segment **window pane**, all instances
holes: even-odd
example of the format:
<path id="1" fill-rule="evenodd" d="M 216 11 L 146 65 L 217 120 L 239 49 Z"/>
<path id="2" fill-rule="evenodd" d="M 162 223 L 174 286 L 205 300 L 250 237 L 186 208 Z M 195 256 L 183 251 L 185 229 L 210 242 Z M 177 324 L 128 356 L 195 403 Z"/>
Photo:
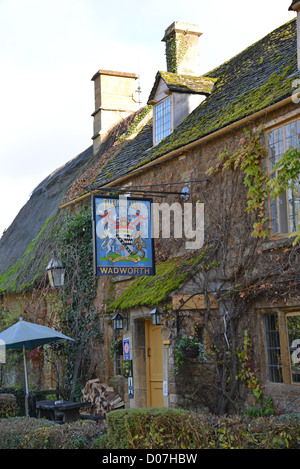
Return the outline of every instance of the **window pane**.
<path id="1" fill-rule="evenodd" d="M 271 214 L 272 230 L 272 234 L 275 234 L 279 232 L 278 216 L 278 212 L 277 201 L 275 200 L 271 200 Z"/>
<path id="2" fill-rule="evenodd" d="M 286 151 L 290 148 L 298 148 L 300 147 L 299 136 L 299 129 L 300 131 L 299 125 L 299 121 L 295 121 L 285 126 L 286 140 Z"/>
<path id="3" fill-rule="evenodd" d="M 267 357 L 267 372 L 268 380 L 272 382 L 283 383 L 282 374 L 281 356 L 279 336 L 278 318 L 276 314 L 269 314 L 264 316 L 264 324 L 266 341 Z"/>
<path id="4" fill-rule="evenodd" d="M 289 189 L 288 193 L 289 197 L 289 218 L 290 232 L 294 232 L 297 230 L 297 226 L 300 222 L 300 194 L 299 189 L 300 191 L 299 182 L 293 190 Z"/>
<path id="5" fill-rule="evenodd" d="M 297 230 L 297 226 L 300 222 L 300 202 L 299 187 L 297 187 L 292 191 L 290 190 L 285 192 L 278 197 L 276 201 L 271 201 L 271 214 L 272 234 L 280 233 L 281 234 L 288 234 Z M 272 173 L 274 166 L 280 159 L 284 152 L 290 148 L 300 148 L 300 120 L 297 120 L 279 128 L 269 133 L 268 137 L 269 155 L 269 168 Z M 271 173 L 269 177 L 273 177 Z M 278 172 L 276 172 L 277 177 Z"/>
<path id="6" fill-rule="evenodd" d="M 121 369 L 121 359 L 120 355 L 117 355 L 115 359 L 115 375 L 120 375 L 122 374 Z"/>
<path id="7" fill-rule="evenodd" d="M 280 218 L 280 233 L 287 233 L 289 232 L 288 223 L 287 203 L 287 198 L 286 193 L 285 191 L 284 193 L 279 195 L 278 198 L 278 202 Z"/>
<path id="8" fill-rule="evenodd" d="M 300 364 L 297 359 L 293 361 L 294 358 L 293 353 L 297 347 L 293 342 L 300 339 L 300 315 L 296 315 L 294 316 L 287 316 L 288 337 L 291 361 L 291 370 L 292 382 L 296 383 L 300 383 Z"/>
<path id="9" fill-rule="evenodd" d="M 272 132 L 270 132 L 268 140 L 269 147 L 270 169 L 272 171 L 273 167 L 277 161 L 279 161 L 280 157 L 284 154 L 284 136 L 283 127 L 277 129 Z"/>
<path id="10" fill-rule="evenodd" d="M 170 97 L 161 103 L 155 106 L 155 137 L 156 143 L 163 139 L 171 133 L 171 106 Z"/>

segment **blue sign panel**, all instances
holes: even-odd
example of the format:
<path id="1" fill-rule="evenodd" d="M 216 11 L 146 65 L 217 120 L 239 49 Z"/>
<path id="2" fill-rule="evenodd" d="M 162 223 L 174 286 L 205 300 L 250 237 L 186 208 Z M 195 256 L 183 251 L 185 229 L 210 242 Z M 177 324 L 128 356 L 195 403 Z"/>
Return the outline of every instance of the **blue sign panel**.
<path id="1" fill-rule="evenodd" d="M 130 351 L 130 339 L 128 338 L 124 338 L 123 341 L 123 360 L 131 360 Z"/>
<path id="2" fill-rule="evenodd" d="M 136 276 L 155 275 L 154 254 L 154 249 L 153 240 L 151 237 L 151 200 L 147 199 L 135 199 L 123 196 L 117 197 L 104 197 L 93 196 L 93 205 L 94 242 L 95 252 L 95 272 L 97 276 L 110 275 L 132 275 Z"/>

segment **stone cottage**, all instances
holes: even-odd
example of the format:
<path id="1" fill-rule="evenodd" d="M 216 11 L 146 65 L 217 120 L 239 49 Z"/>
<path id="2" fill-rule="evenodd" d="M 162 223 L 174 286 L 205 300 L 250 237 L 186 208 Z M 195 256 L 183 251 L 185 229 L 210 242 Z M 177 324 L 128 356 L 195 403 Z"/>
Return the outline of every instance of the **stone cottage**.
<path id="1" fill-rule="evenodd" d="M 41 184 L 0 242 L 0 287 L 3 311 L 13 310 L 21 295 L 31 298 L 32 292 L 46 288 L 45 268 L 53 249 L 57 249 L 67 269 L 66 287 L 55 292 L 56 302 L 43 297 L 44 319 L 58 318 L 77 341 L 72 370 L 73 383 L 95 378 L 111 384 L 123 398 L 127 407 L 183 407 L 217 413 L 245 411 L 249 406 L 265 411 L 270 407 L 281 412 L 298 412 L 300 372 L 297 350 L 300 315 L 299 302 L 299 249 L 296 240 L 299 221 L 299 201 L 296 183 L 272 197 L 266 188 L 267 181 L 278 176 L 278 161 L 290 151 L 299 149 L 300 129 L 298 45 L 297 20 L 292 19 L 214 70 L 200 77 L 198 43 L 201 34 L 197 25 L 175 22 L 166 29 L 163 39 L 166 47 L 167 71 L 157 71 L 146 108 L 135 110 L 136 74 L 101 70 L 93 76 L 95 100 L 93 145 Z M 123 198 L 127 201 L 137 201 L 127 234 L 119 243 L 109 243 L 109 227 L 114 224 L 121 234 L 121 215 L 117 220 L 115 206 Z M 145 223 L 141 209 L 151 200 L 152 244 L 155 261 L 151 275 L 137 269 L 145 260 L 150 248 L 141 234 Z M 191 358 L 183 354 L 184 344 L 192 337 L 197 344 L 197 355 Z M 104 257 L 105 270 L 99 268 L 97 252 L 100 243 L 112 248 Z M 116 261 L 122 257 L 131 267 L 115 270 Z M 33 224 L 25 223 L 25 211 L 33 217 Z M 289 9 L 299 11 L 300 2 L 293 2 Z M 102 212 L 96 200 L 106 201 Z M 111 349 L 120 342 L 124 347 Z"/>

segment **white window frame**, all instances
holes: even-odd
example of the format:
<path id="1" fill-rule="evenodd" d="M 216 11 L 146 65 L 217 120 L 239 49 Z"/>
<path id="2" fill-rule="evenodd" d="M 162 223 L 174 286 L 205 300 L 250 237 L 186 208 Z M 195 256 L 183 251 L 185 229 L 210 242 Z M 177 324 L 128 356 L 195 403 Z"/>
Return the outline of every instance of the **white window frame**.
<path id="1" fill-rule="evenodd" d="M 173 132 L 173 98 L 171 94 L 164 99 L 155 104 L 153 110 L 153 140 L 155 146 L 162 140 Z M 158 124 L 157 115 L 158 108 L 162 108 L 162 131 L 158 137 L 157 135 L 157 128 Z M 169 102 L 169 111 L 168 115 L 169 119 L 167 122 L 169 124 L 167 129 L 164 128 L 166 121 L 164 111 L 164 105 Z"/>

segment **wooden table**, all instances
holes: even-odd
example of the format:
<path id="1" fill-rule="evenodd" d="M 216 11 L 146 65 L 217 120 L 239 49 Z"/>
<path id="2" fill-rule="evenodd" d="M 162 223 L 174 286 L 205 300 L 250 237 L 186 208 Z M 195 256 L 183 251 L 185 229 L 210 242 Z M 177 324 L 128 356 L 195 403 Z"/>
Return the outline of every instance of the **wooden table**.
<path id="1" fill-rule="evenodd" d="M 37 401 L 36 406 L 38 418 L 45 418 L 49 420 L 61 423 L 66 423 L 73 422 L 80 419 L 80 409 L 87 406 L 90 406 L 90 403 L 86 403 L 69 401 L 62 401 L 46 400 L 44 401 Z"/>

